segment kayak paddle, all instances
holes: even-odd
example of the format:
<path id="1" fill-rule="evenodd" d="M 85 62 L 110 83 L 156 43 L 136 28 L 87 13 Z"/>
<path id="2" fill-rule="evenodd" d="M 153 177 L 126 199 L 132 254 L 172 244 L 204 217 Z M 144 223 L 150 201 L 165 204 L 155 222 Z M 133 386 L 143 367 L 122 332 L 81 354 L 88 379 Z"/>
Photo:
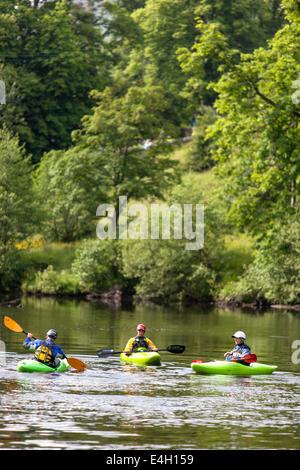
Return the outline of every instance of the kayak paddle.
<path id="1" fill-rule="evenodd" d="M 22 329 L 22 328 L 16 321 L 11 318 L 7 316 L 5 316 L 4 319 L 4 323 L 7 328 L 15 332 L 21 332 L 27 335 L 28 333 Z M 36 338 L 32 336 L 32 337 L 35 341 Z"/>
<path id="2" fill-rule="evenodd" d="M 178 354 L 183 353 L 185 349 L 185 346 L 181 345 L 171 345 L 164 349 L 158 349 L 158 351 L 167 351 L 171 353 Z M 97 351 L 96 352 L 99 357 L 106 357 L 123 353 L 123 351 L 115 351 L 112 349 L 101 349 Z"/>
<path id="3" fill-rule="evenodd" d="M 29 334 L 25 331 L 23 329 L 16 321 L 11 318 L 5 315 L 4 319 L 4 323 L 7 328 L 15 332 L 21 332 L 26 335 Z M 71 367 L 72 367 L 80 371 L 84 370 L 87 366 L 84 362 L 78 359 L 70 357 L 66 358 Z M 36 338 L 32 336 L 32 337 L 35 341 Z"/>
<path id="4" fill-rule="evenodd" d="M 84 362 L 76 358 L 72 357 L 68 357 L 66 358 L 70 366 L 77 370 L 78 371 L 83 371 L 87 366 Z"/>

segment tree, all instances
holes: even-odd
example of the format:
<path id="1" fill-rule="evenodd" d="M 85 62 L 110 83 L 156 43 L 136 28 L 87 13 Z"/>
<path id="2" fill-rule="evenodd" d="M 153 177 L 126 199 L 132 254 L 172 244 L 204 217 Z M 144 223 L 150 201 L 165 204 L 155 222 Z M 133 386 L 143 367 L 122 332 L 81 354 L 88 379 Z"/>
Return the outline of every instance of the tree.
<path id="1" fill-rule="evenodd" d="M 211 84 L 218 97 L 215 104 L 219 118 L 207 134 L 214 141 L 218 172 L 224 184 L 224 191 L 230 205 L 230 216 L 239 227 L 248 228 L 256 234 L 266 234 L 276 219 L 287 211 L 293 212 L 295 201 L 299 193 L 299 105 L 292 100 L 293 85 L 300 75 L 299 48 L 299 11 L 293 10 L 294 2 L 283 2 L 287 24 L 278 32 L 265 48 L 259 48 L 250 54 L 243 54 L 236 50 L 230 49 L 225 36 L 221 33 L 217 24 L 202 25 L 203 34 L 202 39 L 198 44 L 195 54 L 199 63 L 204 62 L 210 57 L 219 62 L 222 75 L 219 81 Z M 193 67 L 187 60 L 186 67 Z"/>
<path id="2" fill-rule="evenodd" d="M 267 48 L 259 48 L 251 54 L 241 55 L 241 62 L 236 65 L 228 62 L 225 72 L 215 88 L 219 96 L 216 105 L 218 112 L 221 116 L 212 129 L 211 135 L 217 139 L 217 149 L 218 170 L 221 177 L 226 183 L 226 193 L 230 196 L 231 202 L 230 214 L 239 226 L 247 227 L 257 234 L 265 234 L 272 226 L 277 219 L 287 212 L 294 213 L 296 200 L 299 195 L 299 182 L 300 166 L 298 157 L 300 148 L 299 129 L 300 108 L 298 103 L 292 101 L 293 85 L 300 75 L 299 44 L 300 36 L 299 11 L 292 11 L 292 2 L 283 2 L 288 23 L 275 35 Z"/>
<path id="3" fill-rule="evenodd" d="M 163 86 L 168 92 L 172 101 L 172 107 L 165 117 L 179 127 L 191 119 L 193 112 L 189 108 L 187 109 L 186 97 L 182 96 L 181 92 L 185 84 L 186 78 L 182 71 L 176 55 L 177 49 L 181 47 L 191 48 L 198 34 L 195 21 L 197 0 L 148 0 L 143 9 L 136 10 L 132 15 L 141 29 L 143 36 L 142 49 L 139 54 L 132 54 L 130 68 L 134 70 L 139 70 L 139 73 L 143 78 L 144 83 L 149 83 Z M 132 65 L 136 62 L 135 67 Z"/>
<path id="4" fill-rule="evenodd" d="M 6 128 L 0 131 L 0 165 L 1 169 L 0 178 L 0 245 L 11 246 L 31 233 L 34 220 L 33 215 L 32 172 L 29 160 L 25 153 L 24 149 L 20 144 L 18 138 L 13 136 Z"/>
<path id="5" fill-rule="evenodd" d="M 215 165 L 214 154 L 214 140 L 207 137 L 207 129 L 217 120 L 217 115 L 213 107 L 202 106 L 195 116 L 195 124 L 193 128 L 192 138 L 190 148 L 189 156 L 186 162 L 187 167 L 195 171 L 202 171 L 212 167 Z"/>
<path id="6" fill-rule="evenodd" d="M 276 0 L 201 0 L 197 3 L 196 14 L 197 22 L 195 27 L 197 31 L 194 44 L 189 48 L 182 45 L 178 48 L 177 55 L 185 76 L 185 87 L 182 92 L 183 96 L 197 104 L 196 110 L 200 103 L 212 106 L 217 96 L 214 90 L 207 85 L 212 82 L 217 82 L 221 75 L 221 66 L 225 59 L 224 55 L 220 57 L 221 48 L 225 56 L 228 49 L 234 50 L 244 53 L 250 53 L 255 49 L 266 45 L 267 40 L 271 39 L 283 22 L 281 6 L 281 2 Z M 239 55 L 235 55 L 235 60 L 239 60 Z"/>
<path id="7" fill-rule="evenodd" d="M 254 302 L 262 304 L 299 304 L 300 300 L 300 225 L 299 211 L 300 206 L 299 201 L 296 205 L 296 217 L 288 213 L 273 225 L 272 236 L 265 239 L 260 243 L 259 248 L 255 251 L 253 262 L 246 268 L 244 273 L 238 281 L 232 283 L 223 290 L 222 297 L 235 302 Z"/>
<path id="8" fill-rule="evenodd" d="M 169 207 L 176 204 L 183 208 L 185 204 L 191 204 L 195 210 L 196 204 L 205 204 L 205 217 L 204 244 L 202 249 L 187 250 L 184 234 L 182 239 L 176 239 L 172 236 L 174 229 L 172 222 L 170 239 L 125 240 L 122 246 L 124 273 L 128 278 L 135 279 L 136 283 L 135 289 L 138 299 L 148 299 L 162 303 L 187 303 L 195 301 L 207 301 L 211 299 L 215 292 L 217 277 L 217 272 L 220 268 L 220 260 L 224 251 L 224 234 L 226 229 L 224 225 L 223 208 L 219 203 L 218 196 L 211 191 L 209 195 L 204 194 L 197 178 L 187 175 L 183 182 L 171 188 L 166 197 Z M 192 221 L 195 227 L 195 213 Z"/>
<path id="9" fill-rule="evenodd" d="M 28 157 L 25 156 L 24 148 L 20 146 L 18 138 L 12 136 L 10 132 L 6 129 L 0 129 L 0 166 L 1 170 L 0 177 L 0 292 L 15 288 L 21 283 L 21 275 L 20 256 L 16 247 L 16 243 L 32 233 L 34 221 L 34 212 L 35 206 L 33 202 L 32 187 L 32 169 Z"/>
<path id="10" fill-rule="evenodd" d="M 34 162 L 38 162 L 43 152 L 53 149 L 66 148 L 71 142 L 70 132 L 79 125 L 81 117 L 88 112 L 92 102 L 89 97 L 89 90 L 102 86 L 103 75 L 98 73 L 103 58 L 102 49 L 102 40 L 100 32 L 96 27 L 93 13 L 85 11 L 79 6 L 73 6 L 73 2 L 62 1 L 58 2 L 46 2 L 36 9 L 28 0 L 20 0 L 16 9 L 14 0 L 0 0 L 0 18 L 1 48 L 0 61 L 1 79 L 6 83 L 7 95 L 6 105 L 0 106 L 0 123 L 4 123 L 12 131 L 19 134 L 21 143 L 25 144 L 27 151 L 32 154 Z"/>
<path id="11" fill-rule="evenodd" d="M 237 49 L 244 53 L 251 52 L 256 48 L 265 46 L 267 40 L 271 38 L 274 34 L 282 25 L 283 18 L 280 0 L 203 0 L 199 0 L 197 7 L 197 13 L 198 19 L 202 20 L 205 24 L 216 23 L 220 26 L 220 31 L 228 40 L 229 47 Z"/>
<path id="12" fill-rule="evenodd" d="M 170 105 L 162 87 L 131 87 L 125 94 L 115 95 L 115 88 L 107 87 L 103 93 L 93 93 L 98 102 L 92 115 L 86 116 L 83 120 L 83 128 L 73 133 L 77 148 L 84 148 L 99 155 L 99 164 L 101 164 L 101 183 L 106 190 L 107 200 L 113 203 L 116 209 L 118 205 L 118 198 L 123 195 L 130 199 L 138 199 L 150 196 L 163 197 L 163 190 L 174 180 L 175 174 L 172 170 L 176 167 L 176 162 L 167 157 L 173 147 L 168 141 L 168 137 L 174 133 L 174 128 L 162 118 L 162 112 Z M 146 149 L 143 144 L 146 139 L 153 141 L 151 147 Z"/>
<path id="13" fill-rule="evenodd" d="M 47 239 L 69 242 L 91 233 L 95 228 L 95 218 L 97 206 L 107 199 L 101 181 L 101 161 L 97 153 L 71 148 L 66 151 L 52 151 L 44 155 L 35 174 L 34 187 L 37 200 L 42 201 L 40 209 L 41 229 Z"/>
<path id="14" fill-rule="evenodd" d="M 104 35 L 115 58 L 115 65 L 112 70 L 112 78 L 125 79 L 133 86 L 163 86 L 168 93 L 169 99 L 172 103 L 172 107 L 164 110 L 164 117 L 179 128 L 186 120 L 184 99 L 180 94 L 185 82 L 185 77 L 181 69 L 176 56 L 177 47 L 184 46 L 188 48 L 192 46 L 197 32 L 195 28 L 195 10 L 196 0 L 149 0 L 142 6 L 142 2 L 133 2 L 133 4 L 141 3 L 140 8 L 131 8 L 126 0 L 122 2 L 105 2 L 106 8 L 109 14 L 104 20 L 106 24 Z M 188 109 L 188 120 L 190 117 Z"/>
<path id="15" fill-rule="evenodd" d="M 122 263 L 121 248 L 118 242 L 111 240 L 99 241 L 101 240 L 85 240 L 76 252 L 75 258 L 72 264 L 72 272 L 78 280 L 80 287 L 83 292 L 90 292 L 97 293 L 105 291 L 116 285 L 120 287 L 125 287 L 128 282 L 122 274 Z"/>

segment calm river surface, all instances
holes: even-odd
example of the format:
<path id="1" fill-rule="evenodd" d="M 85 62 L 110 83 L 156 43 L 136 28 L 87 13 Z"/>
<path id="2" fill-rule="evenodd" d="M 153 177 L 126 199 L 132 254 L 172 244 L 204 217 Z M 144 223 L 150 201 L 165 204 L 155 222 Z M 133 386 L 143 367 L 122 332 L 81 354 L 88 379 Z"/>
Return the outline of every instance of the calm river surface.
<path id="1" fill-rule="evenodd" d="M 24 308 L 1 308 L 0 340 L 5 351 L 0 357 L 0 450 L 8 449 L 151 450 L 161 449 L 168 450 L 200 449 L 213 450 L 257 449 L 300 450 L 300 365 L 294 362 L 300 362 L 300 313 L 273 309 L 265 312 L 200 307 L 177 311 L 160 307 L 144 306 L 131 311 L 109 309 L 96 303 L 79 302 L 66 300 L 23 298 Z M 41 339 L 50 327 L 59 330 L 57 342 L 69 356 L 77 357 L 87 364 L 87 369 L 81 373 L 72 372 L 44 374 L 18 373 L 16 367 L 17 361 L 33 356 L 24 350 L 22 345 L 25 335 L 8 330 L 3 323 L 4 314 L 12 317 L 26 330 Z M 232 335 L 238 329 L 247 333 L 247 341 L 260 362 L 278 365 L 278 370 L 271 375 L 245 377 L 196 375 L 189 366 L 194 359 L 222 359 L 224 353 L 233 347 Z M 124 347 L 129 337 L 134 336 L 136 323 L 146 323 L 147 334 L 160 349 L 172 344 L 187 345 L 184 354 L 178 355 L 162 352 L 162 365 L 158 367 L 138 367 L 121 364 L 118 355 L 101 359 L 95 355 L 97 349 L 110 347 L 118 351 Z"/>

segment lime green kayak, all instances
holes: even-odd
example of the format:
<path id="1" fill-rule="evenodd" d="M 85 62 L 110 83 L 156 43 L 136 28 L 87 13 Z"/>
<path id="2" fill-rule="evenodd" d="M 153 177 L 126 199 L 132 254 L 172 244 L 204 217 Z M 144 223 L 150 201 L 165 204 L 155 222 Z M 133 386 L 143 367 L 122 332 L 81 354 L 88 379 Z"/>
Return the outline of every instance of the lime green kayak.
<path id="1" fill-rule="evenodd" d="M 123 353 L 121 353 L 120 357 L 121 361 L 137 365 L 144 366 L 153 365 L 157 366 L 161 364 L 161 357 L 159 353 L 154 351 L 151 351 L 139 350 L 128 355 Z"/>
<path id="2" fill-rule="evenodd" d="M 234 362 L 226 361 L 218 361 L 206 362 L 194 360 L 191 364 L 192 369 L 198 374 L 203 374 L 207 375 L 211 374 L 234 375 L 238 375 L 242 376 L 249 375 L 254 375 L 271 374 L 278 367 L 274 365 L 268 365 L 260 363 L 254 362 L 249 365 L 249 366 Z"/>
<path id="3" fill-rule="evenodd" d="M 70 368 L 70 366 L 67 360 L 68 359 L 64 359 L 60 360 L 59 365 L 55 368 L 51 367 L 36 360 L 32 359 L 27 359 L 29 360 L 22 360 L 17 364 L 17 368 L 19 372 L 40 372 L 44 373 L 53 372 L 63 372 Z"/>

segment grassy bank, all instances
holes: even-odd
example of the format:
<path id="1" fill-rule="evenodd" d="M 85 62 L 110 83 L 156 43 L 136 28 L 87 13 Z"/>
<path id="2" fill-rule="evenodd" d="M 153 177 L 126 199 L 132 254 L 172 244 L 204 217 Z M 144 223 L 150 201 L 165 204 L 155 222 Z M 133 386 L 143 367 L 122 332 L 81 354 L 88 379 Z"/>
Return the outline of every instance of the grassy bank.
<path id="1" fill-rule="evenodd" d="M 82 240 L 75 243 L 49 243 L 45 242 L 24 244 L 20 252 L 24 269 L 22 281 L 22 289 L 26 294 L 41 295 L 80 295 L 97 294 L 102 291 L 109 291 L 113 286 L 118 285 L 122 288 L 132 288 L 142 280 L 135 276 L 135 272 L 140 270 L 139 259 L 134 259 L 135 264 L 131 270 L 125 267 L 125 274 L 123 260 L 125 251 L 128 265 L 132 266 L 132 258 L 135 258 L 136 242 L 128 243 L 126 248 L 120 243 L 118 248 L 107 245 L 107 250 L 98 249 L 94 246 L 104 244 L 97 239 L 96 235 L 90 241 Z M 186 194 L 199 194 L 200 202 L 204 204 L 206 213 L 205 228 L 205 242 L 206 253 L 203 257 L 199 254 L 199 264 L 206 256 L 210 257 L 209 250 L 214 250 L 214 240 L 222 239 L 222 250 L 217 251 L 206 263 L 214 274 L 207 280 L 210 291 L 210 298 L 219 300 L 219 293 L 242 275 L 245 267 L 252 261 L 252 240 L 244 234 L 234 233 L 223 233 L 223 228 L 214 223 L 214 215 L 217 220 L 221 218 L 219 212 L 223 211 L 218 181 L 213 170 L 209 170 L 197 173 L 188 169 L 189 145 L 185 145 L 174 152 L 173 158 L 177 160 L 184 171 L 181 184 L 176 187 L 174 191 L 176 196 L 182 191 L 183 202 Z M 182 278 L 188 278 L 187 283 L 194 282 L 194 275 L 185 271 L 180 271 L 180 266 L 171 266 L 171 257 L 176 265 L 176 257 L 170 253 L 170 261 L 165 253 L 161 251 L 156 260 L 156 266 L 149 267 L 150 260 L 142 273 L 144 283 L 153 283 L 153 290 L 160 290 L 160 283 L 174 283 L 174 288 L 170 295 L 176 298 L 176 286 L 182 286 Z M 140 245 L 139 250 L 140 261 L 141 265 L 145 262 L 149 248 L 146 241 L 144 247 Z M 159 274 L 153 279 L 152 274 L 160 270 L 159 261 L 161 254 L 161 272 L 166 272 L 166 278 L 159 279 Z M 189 256 L 191 253 L 178 253 L 178 260 Z M 163 240 L 160 245 L 160 250 L 169 250 Z M 198 261 L 193 258 L 194 272 L 198 267 Z M 153 245 L 157 246 L 156 241 L 152 241 Z M 190 287 L 182 287 L 188 291 Z M 201 292 L 198 298 L 201 302 Z M 165 263 L 170 264 L 166 269 Z M 199 292 L 202 290 L 199 283 Z M 213 229 L 216 233 L 210 233 Z"/>
<path id="2" fill-rule="evenodd" d="M 23 292 L 28 294 L 51 295 L 82 295 L 88 293 L 86 289 L 83 289 L 76 274 L 72 270 L 72 264 L 75 259 L 76 250 L 82 246 L 82 242 L 68 245 L 64 243 L 45 243 L 42 247 L 36 248 L 31 248 L 22 252 L 22 261 L 26 267 L 22 283 L 22 288 Z M 221 300 L 218 293 L 231 285 L 231 283 L 237 281 L 243 273 L 245 268 L 252 260 L 252 245 L 251 240 L 244 235 L 229 235 L 225 237 L 225 248 L 222 259 L 219 260 L 219 270 L 217 278 L 215 291 L 216 299 Z"/>
<path id="3" fill-rule="evenodd" d="M 154 201 L 158 203 L 165 202 L 170 206 L 173 202 L 180 203 L 204 204 L 205 214 L 204 226 L 205 230 L 204 246 L 202 250 L 187 251 L 182 240 L 99 240 L 94 233 L 90 239 L 84 239 L 71 243 L 51 243 L 44 240 L 38 235 L 17 245 L 18 258 L 15 264 L 6 262 L 6 266 L 10 268 L 9 277 L 10 285 L 21 288 L 25 294 L 36 295 L 101 297 L 109 298 L 120 295 L 120 292 L 136 293 L 136 298 L 168 303 L 173 302 L 202 302 L 213 301 L 244 304 L 299 304 L 299 270 L 295 261 L 295 254 L 298 249 L 300 225 L 290 226 L 290 241 L 278 232 L 278 241 L 272 247 L 281 249 L 281 240 L 285 241 L 285 251 L 279 251 L 277 257 L 269 256 L 269 250 L 264 258 L 257 250 L 253 241 L 248 234 L 239 232 L 226 220 L 226 209 L 220 180 L 216 177 L 214 169 L 196 172 L 190 168 L 190 145 L 186 144 L 174 151 L 173 158 L 178 161 L 181 180 L 166 192 L 164 201 Z M 147 208 L 152 201 L 146 200 Z"/>

